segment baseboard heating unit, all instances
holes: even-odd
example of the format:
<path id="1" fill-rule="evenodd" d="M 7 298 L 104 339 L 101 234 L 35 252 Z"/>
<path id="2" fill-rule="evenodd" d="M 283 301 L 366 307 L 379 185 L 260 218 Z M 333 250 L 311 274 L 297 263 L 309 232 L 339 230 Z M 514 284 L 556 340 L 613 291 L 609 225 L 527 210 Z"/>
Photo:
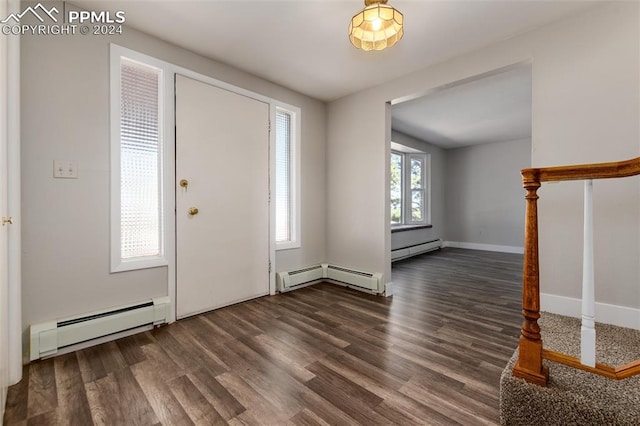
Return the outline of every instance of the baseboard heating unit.
<path id="1" fill-rule="evenodd" d="M 442 241 L 439 239 L 438 239 L 427 242 L 413 245 L 405 247 L 392 250 L 391 255 L 392 262 L 438 249 L 442 248 Z"/>
<path id="2" fill-rule="evenodd" d="M 146 302 L 99 311 L 79 316 L 45 322 L 31 325 L 30 330 L 30 357 L 31 361 L 47 356 L 54 355 L 62 348 L 146 325 L 159 325 L 168 321 L 170 308 L 170 302 L 169 297 L 159 297 Z"/>
<path id="3" fill-rule="evenodd" d="M 277 273 L 276 280 L 277 290 L 281 292 L 289 290 L 323 280 L 333 281 L 340 284 L 344 284 L 376 292 L 380 292 L 383 290 L 382 273 L 370 273 L 351 269 L 333 265 L 322 264 L 297 270 Z"/>

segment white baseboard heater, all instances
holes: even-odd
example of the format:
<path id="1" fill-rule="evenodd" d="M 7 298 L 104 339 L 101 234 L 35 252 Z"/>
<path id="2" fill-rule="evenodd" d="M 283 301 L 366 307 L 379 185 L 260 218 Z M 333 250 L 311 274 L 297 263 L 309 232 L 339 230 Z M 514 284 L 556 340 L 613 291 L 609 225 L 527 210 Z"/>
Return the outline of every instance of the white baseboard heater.
<path id="1" fill-rule="evenodd" d="M 304 285 L 323 280 L 328 280 L 376 292 L 384 291 L 381 273 L 370 273 L 351 269 L 333 265 L 323 264 L 297 270 L 277 273 L 276 278 L 277 290 L 282 292 Z"/>
<path id="2" fill-rule="evenodd" d="M 392 250 L 391 255 L 392 262 L 438 249 L 442 247 L 442 242 L 439 238 L 428 242 L 418 244 Z"/>
<path id="3" fill-rule="evenodd" d="M 30 330 L 30 357 L 31 361 L 47 356 L 56 354 L 62 348 L 146 325 L 159 325 L 168 321 L 170 308 L 170 302 L 169 297 L 159 297 L 146 302 L 96 312 L 79 316 L 45 322 L 31 325 Z"/>

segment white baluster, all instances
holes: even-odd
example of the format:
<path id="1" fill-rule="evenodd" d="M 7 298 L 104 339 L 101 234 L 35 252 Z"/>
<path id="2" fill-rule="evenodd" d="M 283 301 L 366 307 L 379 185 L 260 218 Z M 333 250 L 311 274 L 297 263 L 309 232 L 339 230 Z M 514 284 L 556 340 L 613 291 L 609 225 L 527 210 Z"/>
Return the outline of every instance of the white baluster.
<path id="1" fill-rule="evenodd" d="M 594 277 L 593 234 L 593 203 L 592 198 L 593 184 L 593 180 L 586 180 L 584 190 L 584 230 L 583 255 L 582 307 L 581 344 L 581 363 L 591 367 L 595 367 L 596 360 L 595 347 L 595 300 Z"/>

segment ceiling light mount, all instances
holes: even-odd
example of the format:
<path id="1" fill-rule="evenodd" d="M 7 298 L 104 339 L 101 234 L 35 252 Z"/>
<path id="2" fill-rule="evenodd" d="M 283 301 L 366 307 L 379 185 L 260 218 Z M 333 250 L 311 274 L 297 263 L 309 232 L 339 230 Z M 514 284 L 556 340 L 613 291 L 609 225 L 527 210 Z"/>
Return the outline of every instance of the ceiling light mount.
<path id="1" fill-rule="evenodd" d="M 349 39 L 354 46 L 365 51 L 376 50 L 381 50 L 394 45 L 403 37 L 403 14 L 391 6 L 386 4 L 388 0 L 364 0 L 365 8 L 352 18 L 349 27 Z"/>

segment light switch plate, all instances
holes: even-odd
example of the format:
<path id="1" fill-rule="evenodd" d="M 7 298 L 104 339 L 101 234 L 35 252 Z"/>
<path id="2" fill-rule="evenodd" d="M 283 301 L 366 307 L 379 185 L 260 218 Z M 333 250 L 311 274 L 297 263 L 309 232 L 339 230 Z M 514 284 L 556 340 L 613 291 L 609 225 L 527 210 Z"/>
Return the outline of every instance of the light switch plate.
<path id="1" fill-rule="evenodd" d="M 78 162 L 74 160 L 54 160 L 54 178 L 78 179 Z"/>

